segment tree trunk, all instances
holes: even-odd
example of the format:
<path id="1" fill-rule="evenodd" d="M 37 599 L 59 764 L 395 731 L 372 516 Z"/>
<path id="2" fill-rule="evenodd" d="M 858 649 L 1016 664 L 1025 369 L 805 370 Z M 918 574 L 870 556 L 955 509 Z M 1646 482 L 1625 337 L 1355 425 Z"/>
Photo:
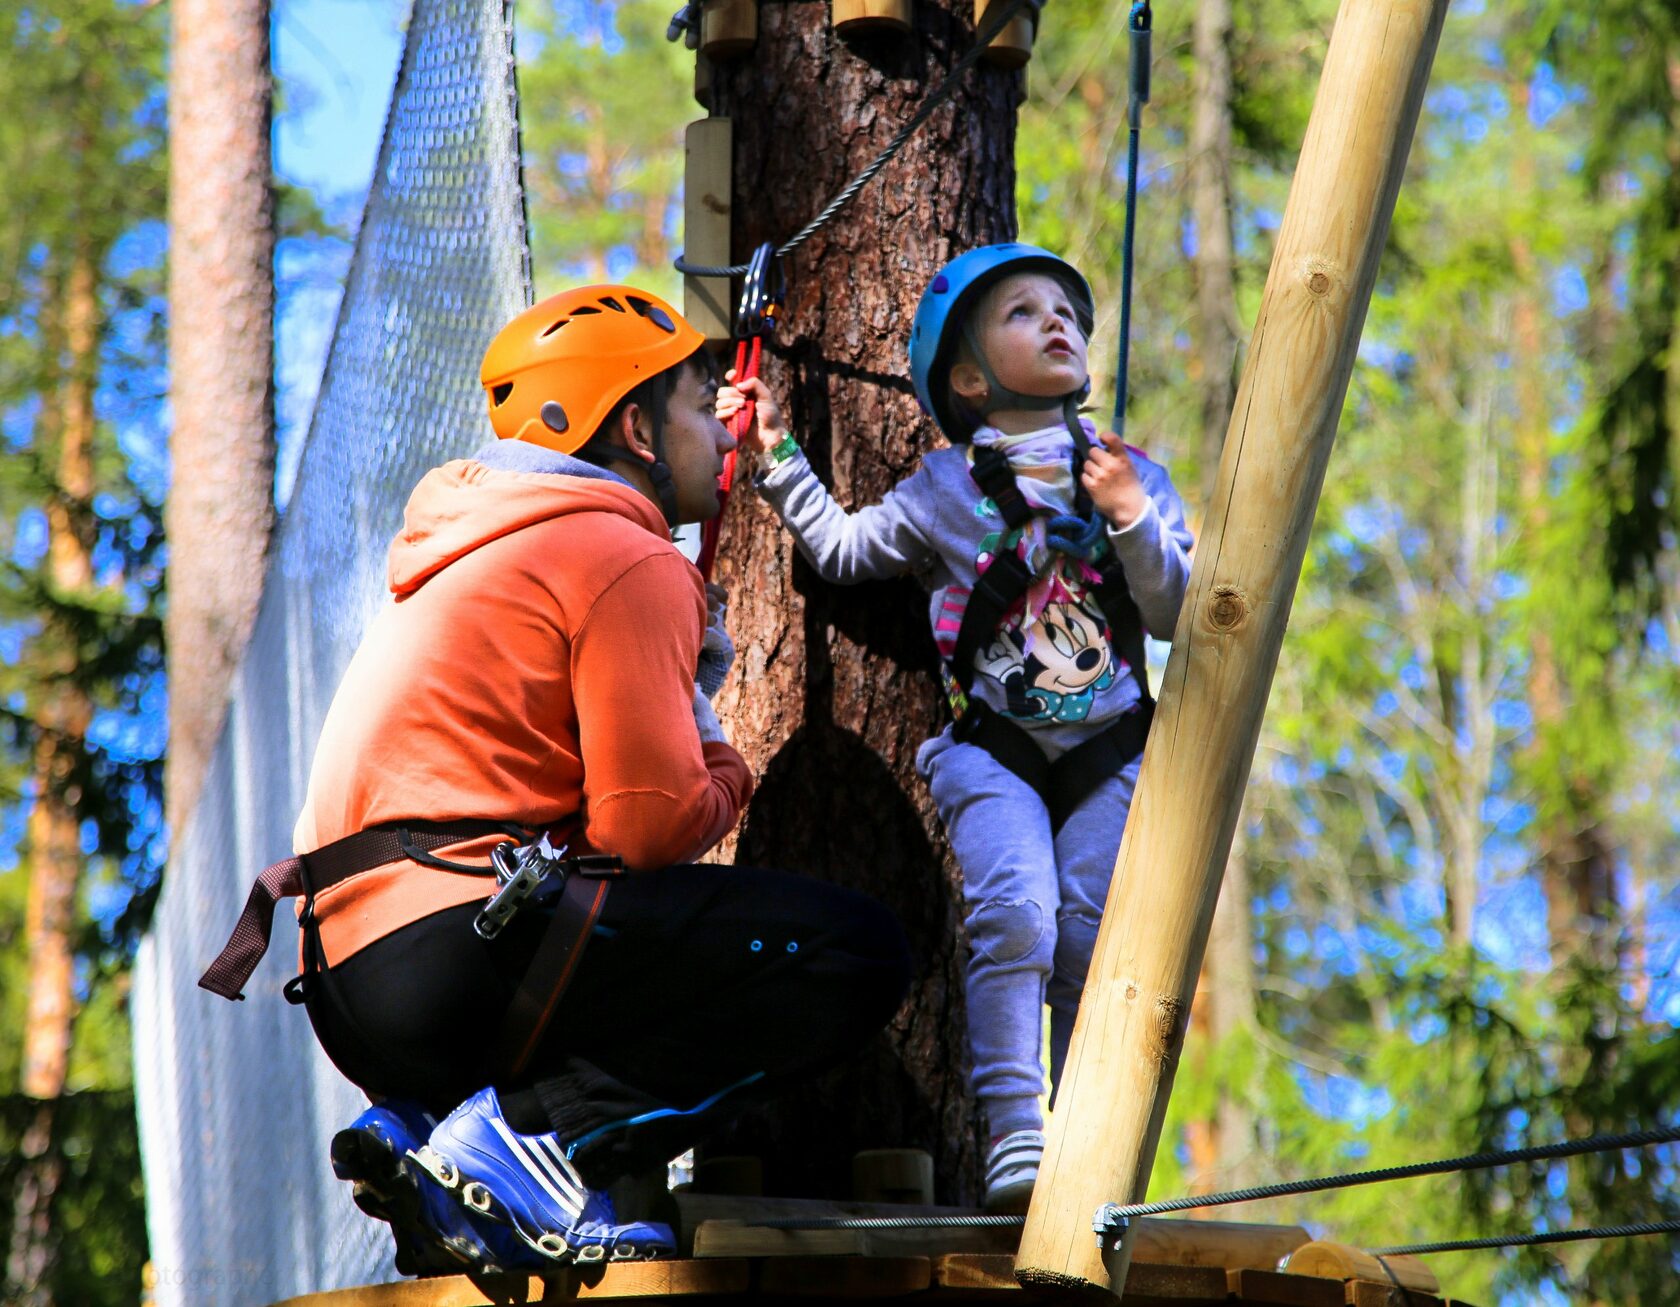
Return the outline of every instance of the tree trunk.
<path id="1" fill-rule="evenodd" d="M 845 1193 L 850 1155 L 866 1147 L 921 1146 L 933 1152 L 940 1201 L 974 1199 L 980 1128 L 968 1085 L 957 874 L 913 761 L 918 744 L 942 727 L 943 711 L 924 593 L 909 579 L 840 590 L 816 579 L 767 508 L 743 489 L 723 530 L 717 577 L 733 594 L 731 622 L 740 657 L 718 707 L 761 784 L 733 854 L 742 862 L 787 867 L 871 892 L 893 908 L 908 931 L 919 967 L 912 992 L 883 1040 L 798 1100 L 742 1125 L 730 1146 L 763 1153 L 773 1192 Z M 1014 236 L 1014 125 L 1023 79 L 981 64 L 871 185 L 788 261 L 791 296 L 763 369 L 819 474 L 849 509 L 878 501 L 938 439 L 917 410 L 905 365 L 910 317 L 922 290 L 943 262 L 974 246 Z M 756 50 L 714 73 L 712 110 L 734 119 L 734 257 L 741 262 L 759 242 L 786 240 L 879 151 L 973 38 L 968 0 L 918 4 L 914 33 L 837 41 L 825 5 L 764 5 Z"/>
<path id="2" fill-rule="evenodd" d="M 223 719 L 229 683 L 255 619 L 274 516 L 273 323 L 274 210 L 270 158 L 269 0 L 175 0 L 170 81 L 170 332 L 173 470 L 166 520 L 170 551 L 168 619 L 170 747 L 167 763 L 167 821 L 178 836 L 196 798 Z"/>
<path id="3" fill-rule="evenodd" d="M 1211 497 L 1235 394 L 1239 323 L 1235 294 L 1232 177 L 1232 102 L 1234 92 L 1230 48 L 1232 17 L 1229 0 L 1198 0 L 1193 27 L 1194 98 L 1189 165 L 1192 210 L 1196 236 L 1192 264 L 1197 291 L 1197 344 L 1201 399 L 1200 455 L 1203 504 Z M 1203 1040 L 1215 1046 L 1254 1023 L 1252 932 L 1243 819 L 1239 819 L 1209 940 L 1199 1004 Z M 1196 1123 L 1202 1136 L 1197 1181 L 1211 1189 L 1242 1184 L 1243 1168 L 1253 1155 L 1253 1120 L 1245 1105 L 1225 1095 L 1212 1121 Z"/>
<path id="4" fill-rule="evenodd" d="M 40 646 L 53 663 L 47 683 L 58 682 L 40 709 L 33 771 L 35 794 L 27 825 L 30 877 L 26 916 L 29 985 L 23 1043 L 21 1090 L 40 1103 L 21 1143 L 22 1163 L 15 1188 L 4 1300 L 41 1307 L 53 1302 L 49 1281 L 56 1255 L 57 1233 L 50 1217 L 64 1167 L 52 1136 L 56 1106 L 65 1089 L 76 1004 L 74 989 L 76 908 L 82 861 L 79 830 L 80 774 L 92 708 L 86 693 L 75 684 L 76 643 L 69 631 L 46 632 Z M 94 252 L 84 247 L 77 253 L 64 286 L 61 316 L 67 365 L 60 387 L 56 492 L 48 510 L 48 576 L 58 596 L 84 595 L 92 588 L 91 533 L 93 402 L 100 330 Z"/>
<path id="5" fill-rule="evenodd" d="M 1553 971 L 1560 979 L 1572 964 L 1606 967 L 1614 962 L 1615 883 L 1612 853 L 1599 811 L 1602 800 L 1591 777 L 1578 773 L 1555 778 L 1550 811 L 1538 826 L 1538 861 L 1545 898 Z M 1516 230 L 1509 242 L 1516 284 L 1513 320 L 1517 366 L 1515 385 L 1519 505 L 1523 534 L 1533 547 L 1540 548 L 1551 526 L 1550 418 L 1544 370 L 1550 351 L 1544 337 L 1543 274 L 1524 230 Z M 1538 746 L 1554 759 L 1567 759 L 1572 751 L 1555 747 L 1571 724 L 1570 699 L 1584 687 L 1570 687 L 1550 629 L 1541 623 L 1533 630 L 1527 694 Z M 1530 150 L 1520 148 L 1514 161 L 1513 187 L 1519 202 L 1537 192 L 1536 164 Z M 1509 84 L 1518 123 L 1527 124 L 1530 91 L 1527 77 L 1514 77 Z M 1608 699 L 1608 687 L 1586 687 L 1586 693 Z"/>
<path id="6" fill-rule="evenodd" d="M 1230 46 L 1232 23 L 1230 0 L 1198 0 L 1193 30 L 1194 97 L 1189 166 L 1195 246 L 1191 261 L 1197 290 L 1198 360 L 1201 384 L 1201 499 L 1204 504 L 1210 499 L 1235 395 L 1239 324 L 1236 302 L 1231 169 L 1233 84 Z"/>

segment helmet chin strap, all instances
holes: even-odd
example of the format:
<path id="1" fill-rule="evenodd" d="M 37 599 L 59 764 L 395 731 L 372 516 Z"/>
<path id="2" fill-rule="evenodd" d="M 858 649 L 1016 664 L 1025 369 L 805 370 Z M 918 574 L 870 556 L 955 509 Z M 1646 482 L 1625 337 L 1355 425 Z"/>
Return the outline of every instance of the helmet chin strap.
<path id="1" fill-rule="evenodd" d="M 601 459 L 621 461 L 645 470 L 651 481 L 660 507 L 668 526 L 674 531 L 679 527 L 677 495 L 673 476 L 664 456 L 663 415 L 650 405 L 648 411 L 652 429 L 650 442 L 655 456 L 652 463 L 647 462 L 634 452 L 597 437 L 593 438 L 577 452 Z"/>

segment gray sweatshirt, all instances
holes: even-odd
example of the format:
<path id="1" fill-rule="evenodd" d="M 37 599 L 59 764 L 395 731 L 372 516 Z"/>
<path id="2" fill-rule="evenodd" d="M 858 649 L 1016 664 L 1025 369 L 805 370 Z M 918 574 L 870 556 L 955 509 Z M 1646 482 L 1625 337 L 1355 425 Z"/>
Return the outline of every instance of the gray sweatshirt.
<path id="1" fill-rule="evenodd" d="M 827 582 L 846 584 L 910 573 L 930 591 L 930 622 L 942 653 L 949 654 L 961 614 L 983 558 L 989 558 L 1006 529 L 999 511 L 972 480 L 965 448 L 948 448 L 927 453 L 918 469 L 890 491 L 880 503 L 848 513 L 828 493 L 802 454 L 757 476 L 756 486 L 788 526 L 804 556 Z M 977 655 L 972 693 L 1028 730 L 1051 758 L 1073 747 L 1134 705 L 1142 692 L 1130 668 L 1113 649 L 1090 579 L 1067 567 L 1027 611 L 1015 614 Z M 1148 633 L 1161 640 L 1172 636 L 1187 585 L 1192 538 L 1185 521 L 1182 503 L 1164 468 L 1127 447 L 1148 496 L 1144 513 L 1125 529 L 1107 532 Z M 1011 687 L 1017 709 L 1025 696 L 1029 711 L 1010 711 Z"/>

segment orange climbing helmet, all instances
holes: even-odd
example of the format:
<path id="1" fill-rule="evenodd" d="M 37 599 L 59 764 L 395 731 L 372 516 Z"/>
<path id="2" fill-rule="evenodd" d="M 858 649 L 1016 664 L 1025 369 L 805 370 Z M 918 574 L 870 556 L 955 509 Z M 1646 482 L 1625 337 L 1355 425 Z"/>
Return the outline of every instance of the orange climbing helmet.
<path id="1" fill-rule="evenodd" d="M 606 284 L 577 288 L 545 299 L 514 318 L 491 340 L 481 367 L 481 382 L 487 393 L 491 423 L 499 439 L 519 439 L 572 455 L 588 443 L 611 410 L 636 386 L 684 361 L 705 343 L 703 335 L 656 295 L 625 285 Z"/>

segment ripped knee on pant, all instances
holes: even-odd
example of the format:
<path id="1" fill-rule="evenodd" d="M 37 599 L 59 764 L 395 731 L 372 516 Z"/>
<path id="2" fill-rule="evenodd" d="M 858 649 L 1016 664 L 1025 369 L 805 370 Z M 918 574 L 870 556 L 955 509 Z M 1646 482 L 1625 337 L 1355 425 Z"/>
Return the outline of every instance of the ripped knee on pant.
<path id="1" fill-rule="evenodd" d="M 977 954 L 995 963 L 1012 964 L 1028 960 L 1046 939 L 1045 909 L 1034 899 L 988 899 L 973 907 L 968 914 L 966 924 L 971 943 Z M 1049 957 L 1041 960 L 1048 966 Z"/>

